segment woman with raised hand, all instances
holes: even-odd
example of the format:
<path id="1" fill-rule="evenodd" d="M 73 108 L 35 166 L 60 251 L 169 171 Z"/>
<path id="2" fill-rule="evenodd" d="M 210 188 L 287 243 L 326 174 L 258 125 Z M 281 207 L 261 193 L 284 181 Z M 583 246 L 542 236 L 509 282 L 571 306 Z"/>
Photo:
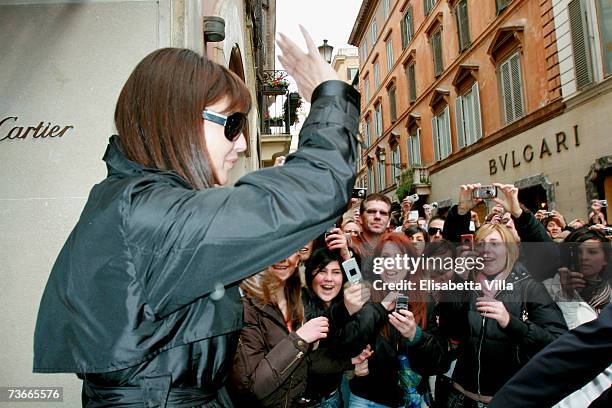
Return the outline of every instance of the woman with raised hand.
<path id="1" fill-rule="evenodd" d="M 278 41 L 285 69 L 295 78 L 301 95 L 313 104 L 309 115 L 301 130 L 299 150 L 288 156 L 284 166 L 259 170 L 241 178 L 233 188 L 223 188 L 239 154 L 247 148 L 243 132 L 251 105 L 250 94 L 244 83 L 227 69 L 190 50 L 169 48 L 153 51 L 138 64 L 121 91 L 114 115 L 118 135 L 112 136 L 104 158 L 108 168 L 108 177 L 93 188 L 79 220 L 63 247 L 54 266 L 41 301 L 34 339 L 34 372 L 76 372 L 83 381 L 83 406 L 144 404 L 148 406 L 230 406 L 224 386 L 235 349 L 236 333 L 242 328 L 242 307 L 239 301 L 238 282 L 291 255 L 332 225 L 348 204 L 355 178 L 360 95 L 350 86 L 339 80 L 337 74 L 320 56 L 310 36 L 302 29 L 308 48 L 307 54 L 282 34 Z"/>

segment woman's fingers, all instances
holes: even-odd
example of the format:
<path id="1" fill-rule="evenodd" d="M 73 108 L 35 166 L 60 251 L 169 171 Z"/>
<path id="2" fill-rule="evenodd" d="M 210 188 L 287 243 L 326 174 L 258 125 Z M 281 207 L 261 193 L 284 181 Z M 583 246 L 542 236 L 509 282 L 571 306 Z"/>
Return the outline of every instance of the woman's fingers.
<path id="1" fill-rule="evenodd" d="M 311 55 L 320 55 L 316 46 L 313 40 L 307 30 L 301 25 L 299 25 L 300 30 L 306 42 L 307 47 Z"/>

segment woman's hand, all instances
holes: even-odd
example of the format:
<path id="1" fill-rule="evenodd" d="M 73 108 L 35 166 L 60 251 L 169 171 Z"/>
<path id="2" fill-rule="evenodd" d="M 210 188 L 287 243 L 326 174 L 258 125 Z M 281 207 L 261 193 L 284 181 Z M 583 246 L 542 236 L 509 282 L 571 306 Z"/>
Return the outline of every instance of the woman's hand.
<path id="1" fill-rule="evenodd" d="M 350 285 L 344 289 L 344 304 L 348 312 L 351 316 L 358 312 L 369 299 L 370 301 L 370 288 L 362 283 L 357 283 L 359 284 Z"/>
<path id="2" fill-rule="evenodd" d="M 359 377 L 361 376 L 365 376 L 369 374 L 368 365 L 368 361 L 367 359 L 361 363 L 355 365 L 354 374 Z"/>
<path id="3" fill-rule="evenodd" d="M 373 352 L 370 345 L 368 344 L 362 351 L 360 354 L 352 358 L 351 359 L 351 364 L 355 365 L 356 366 L 359 364 L 361 364 L 369 358 L 370 358 L 373 353 Z"/>
<path id="4" fill-rule="evenodd" d="M 329 250 L 339 250 L 341 257 L 345 260 L 351 259 L 351 254 L 348 247 L 348 241 L 346 236 L 345 236 L 340 228 L 335 228 L 331 230 L 331 233 L 325 239 L 326 245 Z"/>
<path id="5" fill-rule="evenodd" d="M 403 337 L 411 341 L 414 339 L 416 332 L 417 325 L 416 324 L 413 313 L 402 308 L 399 312 L 394 312 L 389 315 L 389 320 L 392 325 L 398 330 Z"/>
<path id="6" fill-rule="evenodd" d="M 517 219 L 522 213 L 522 209 L 519 202 L 518 197 L 518 188 L 511 184 L 507 184 L 493 183 L 493 185 L 497 187 L 498 191 L 502 193 L 502 194 L 495 198 L 492 198 L 494 202 L 502 206 L 506 212 L 510 212 Z"/>
<path id="7" fill-rule="evenodd" d="M 566 297 L 573 298 L 576 290 L 579 290 L 585 287 L 586 282 L 582 273 L 572 271 L 565 267 L 563 267 L 558 269 L 562 290 Z"/>
<path id="8" fill-rule="evenodd" d="M 323 338 L 326 338 L 329 331 L 329 323 L 327 317 L 318 317 L 312 319 L 308 321 L 301 327 L 295 332 L 298 336 L 308 343 L 313 343 Z"/>
<path id="9" fill-rule="evenodd" d="M 460 190 L 458 206 L 458 211 L 459 215 L 464 215 L 468 213 L 478 204 L 484 200 L 480 199 L 474 199 L 472 195 L 475 189 L 481 186 L 480 182 L 475 184 L 461 185 Z"/>
<path id="10" fill-rule="evenodd" d="M 494 300 L 482 298 L 476 302 L 476 308 L 481 314 L 484 317 L 495 319 L 502 328 L 506 328 L 510 320 L 510 316 L 505 306 L 502 302 Z"/>
<path id="11" fill-rule="evenodd" d="M 277 43 L 283 54 L 278 58 L 284 68 L 293 78 L 297 84 L 299 93 L 307 102 L 311 101 L 312 94 L 315 88 L 320 84 L 329 80 L 339 80 L 338 74 L 322 57 L 308 32 L 300 24 L 300 29 L 305 39 L 308 50 L 307 54 L 302 51 L 301 48 L 285 35 L 280 32 Z"/>

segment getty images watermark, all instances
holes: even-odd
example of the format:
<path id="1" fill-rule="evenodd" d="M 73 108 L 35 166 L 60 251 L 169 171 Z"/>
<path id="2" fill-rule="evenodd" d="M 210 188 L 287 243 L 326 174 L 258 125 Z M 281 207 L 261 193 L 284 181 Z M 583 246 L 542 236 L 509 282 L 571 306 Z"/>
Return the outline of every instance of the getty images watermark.
<path id="1" fill-rule="evenodd" d="M 398 274 L 413 275 L 418 271 L 452 271 L 456 274 L 461 275 L 471 271 L 477 272 L 483 270 L 485 266 L 485 261 L 483 257 L 426 257 L 422 255 L 418 257 L 397 254 L 393 257 L 374 257 L 372 272 L 377 275 L 385 273 L 389 276 L 389 270 Z M 483 287 L 488 291 L 513 290 L 513 284 L 500 280 L 486 280 L 482 283 L 468 280 L 461 282 L 457 282 L 450 279 L 446 281 L 441 281 L 433 279 L 421 279 L 417 282 L 408 279 L 394 280 L 377 279 L 372 282 L 374 290 L 397 291 L 409 291 L 413 290 L 434 291 L 458 291 L 473 290 L 482 291 Z"/>

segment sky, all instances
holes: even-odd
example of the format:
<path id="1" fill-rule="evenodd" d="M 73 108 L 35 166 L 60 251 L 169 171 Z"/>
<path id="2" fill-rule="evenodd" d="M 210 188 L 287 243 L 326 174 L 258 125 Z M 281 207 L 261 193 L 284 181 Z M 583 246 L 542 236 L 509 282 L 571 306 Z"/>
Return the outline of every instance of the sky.
<path id="1" fill-rule="evenodd" d="M 334 47 L 334 55 L 338 48 L 344 48 L 349 47 L 348 40 L 361 4 L 363 0 L 276 0 L 276 31 L 283 33 L 295 41 L 306 50 L 306 46 L 297 24 L 302 24 L 309 32 L 317 46 L 323 44 L 323 40 L 327 39 L 329 44 Z M 276 60 L 277 69 L 282 69 L 282 65 Z M 277 46 L 277 55 L 280 53 Z"/>

